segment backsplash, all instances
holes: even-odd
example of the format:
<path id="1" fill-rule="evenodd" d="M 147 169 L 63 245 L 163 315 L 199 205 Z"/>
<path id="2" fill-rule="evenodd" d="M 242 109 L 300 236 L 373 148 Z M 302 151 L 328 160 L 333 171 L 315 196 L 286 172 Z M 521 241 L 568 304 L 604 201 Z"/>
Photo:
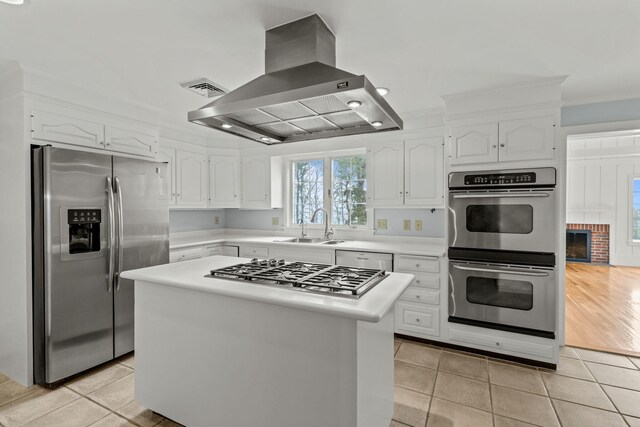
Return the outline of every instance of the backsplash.
<path id="1" fill-rule="evenodd" d="M 245 229 L 268 230 L 282 230 L 283 222 L 283 209 L 257 210 L 226 209 L 226 220 L 225 227 L 232 229 Z M 277 218 L 277 224 L 273 226 L 274 218 Z"/>
<path id="2" fill-rule="evenodd" d="M 211 230 L 216 229 L 225 228 L 225 220 L 226 214 L 225 210 L 169 210 L 169 225 L 170 233 L 192 231 Z M 218 217 L 218 224 L 215 223 L 215 218 Z"/>
<path id="3" fill-rule="evenodd" d="M 377 235 L 404 236 L 423 237 L 444 238 L 445 216 L 445 210 L 443 209 L 426 209 L 375 209 L 374 220 L 373 224 Z M 386 220 L 387 229 L 381 229 L 378 225 L 378 220 Z M 404 231 L 404 220 L 410 220 L 410 230 Z M 422 231 L 416 231 L 416 220 L 422 221 Z"/>

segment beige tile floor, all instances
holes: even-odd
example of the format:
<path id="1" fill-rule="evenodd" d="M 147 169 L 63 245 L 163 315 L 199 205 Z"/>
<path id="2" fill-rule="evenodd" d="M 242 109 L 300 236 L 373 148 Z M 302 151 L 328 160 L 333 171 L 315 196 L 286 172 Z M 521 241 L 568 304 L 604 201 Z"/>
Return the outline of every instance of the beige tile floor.
<path id="1" fill-rule="evenodd" d="M 562 349 L 558 371 L 552 371 L 409 341 L 395 340 L 395 399 L 394 418 L 389 427 L 418 426 L 422 427 L 493 426 L 497 427 L 537 425 L 546 426 L 640 426 L 640 359 L 567 347 Z M 33 426 L 170 427 L 179 425 L 145 408 L 134 399 L 135 358 L 126 356 L 72 380 L 52 391 L 36 386 L 26 389 L 0 374 L 0 427 Z"/>

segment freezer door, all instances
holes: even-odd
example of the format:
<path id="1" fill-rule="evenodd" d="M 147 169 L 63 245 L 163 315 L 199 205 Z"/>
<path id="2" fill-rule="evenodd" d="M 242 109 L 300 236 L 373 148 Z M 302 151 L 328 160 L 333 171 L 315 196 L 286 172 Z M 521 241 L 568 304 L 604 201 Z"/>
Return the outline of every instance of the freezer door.
<path id="1" fill-rule="evenodd" d="M 117 257 L 118 261 L 116 268 L 118 272 L 161 264 L 169 263 L 169 182 L 166 164 L 126 158 L 113 157 L 113 178 L 116 185 L 116 215 L 119 219 L 118 233 L 121 240 Z M 115 338 L 114 345 L 115 357 L 128 353 L 134 349 L 134 281 L 117 277 L 114 293 L 114 316 Z"/>
<path id="2" fill-rule="evenodd" d="M 34 252 L 41 253 L 33 259 L 40 260 L 34 267 L 34 307 L 40 312 L 34 313 L 34 325 L 40 328 L 33 336 L 42 336 L 42 348 L 44 360 L 35 360 L 44 366 L 44 375 L 36 380 L 52 383 L 90 368 L 113 358 L 113 307 L 108 276 L 108 209 L 107 178 L 111 176 L 111 156 L 47 147 L 42 147 L 35 158 L 33 166 L 34 180 L 41 184 L 34 185 L 34 207 L 40 211 L 34 213 L 34 230 L 41 235 L 34 235 Z"/>

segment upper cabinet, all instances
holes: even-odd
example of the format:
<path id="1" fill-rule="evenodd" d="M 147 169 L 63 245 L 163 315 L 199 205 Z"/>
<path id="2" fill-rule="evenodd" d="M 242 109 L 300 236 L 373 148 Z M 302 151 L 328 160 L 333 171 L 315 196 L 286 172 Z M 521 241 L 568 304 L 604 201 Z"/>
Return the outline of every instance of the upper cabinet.
<path id="1" fill-rule="evenodd" d="M 503 121 L 491 123 L 451 127 L 450 133 L 450 156 L 451 165 L 456 165 L 512 161 L 553 159 L 555 144 L 555 120 L 553 116 L 538 117 Z"/>
<path id="2" fill-rule="evenodd" d="M 207 157 L 205 154 L 167 147 L 159 149 L 158 160 L 167 162 L 169 165 L 169 171 L 171 178 L 171 197 L 169 205 L 176 207 L 207 207 Z"/>
<path id="3" fill-rule="evenodd" d="M 282 174 L 281 165 L 279 161 L 265 154 L 253 155 L 243 156 L 241 162 L 241 202 L 240 206 L 243 208 L 266 209 L 274 208 L 282 206 Z"/>
<path id="4" fill-rule="evenodd" d="M 367 207 L 392 207 L 405 206 L 428 207 L 442 207 L 444 202 L 443 137 L 427 137 L 413 140 L 371 144 L 367 151 Z"/>
<path id="5" fill-rule="evenodd" d="M 104 127 L 102 124 L 89 121 L 43 111 L 33 110 L 31 116 L 31 135 L 32 139 L 64 143 L 94 148 L 104 148 Z"/>
<path id="6" fill-rule="evenodd" d="M 35 109 L 31 112 L 31 138 L 38 141 L 50 141 L 92 148 L 109 150 L 110 151 L 148 157 L 155 157 L 158 152 L 158 130 L 141 128 L 135 131 L 124 126 L 114 126 L 100 122 L 100 116 L 95 116 L 95 121 L 72 116 L 73 111 L 67 110 L 72 114 L 66 115 Z M 78 112 L 78 116 L 83 116 L 87 114 Z"/>
<path id="7" fill-rule="evenodd" d="M 223 208 L 231 208 L 240 206 L 240 161 L 238 155 L 232 155 L 223 154 L 219 155 L 213 155 L 209 156 L 209 206 Z"/>

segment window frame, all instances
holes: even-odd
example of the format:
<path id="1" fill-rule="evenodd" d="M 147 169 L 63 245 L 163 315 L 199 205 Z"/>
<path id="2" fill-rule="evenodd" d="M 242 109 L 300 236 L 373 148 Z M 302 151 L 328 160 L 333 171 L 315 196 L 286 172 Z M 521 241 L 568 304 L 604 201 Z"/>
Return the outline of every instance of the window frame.
<path id="1" fill-rule="evenodd" d="M 372 221 L 373 209 L 367 207 L 367 223 L 363 225 L 355 225 L 333 224 L 331 221 L 332 194 L 328 193 L 332 189 L 333 179 L 333 160 L 338 158 L 360 156 L 365 157 L 366 162 L 366 148 L 355 149 L 343 150 L 319 153 L 308 153 L 289 156 L 286 157 L 286 165 L 284 173 L 286 174 L 285 185 L 285 209 L 286 223 L 288 227 L 300 227 L 300 224 L 294 222 L 293 195 L 293 163 L 308 160 L 323 160 L 323 202 L 322 206 L 329 214 L 329 227 L 338 230 L 372 230 Z M 305 229 L 314 230 L 324 229 L 324 225 L 305 223 Z"/>

